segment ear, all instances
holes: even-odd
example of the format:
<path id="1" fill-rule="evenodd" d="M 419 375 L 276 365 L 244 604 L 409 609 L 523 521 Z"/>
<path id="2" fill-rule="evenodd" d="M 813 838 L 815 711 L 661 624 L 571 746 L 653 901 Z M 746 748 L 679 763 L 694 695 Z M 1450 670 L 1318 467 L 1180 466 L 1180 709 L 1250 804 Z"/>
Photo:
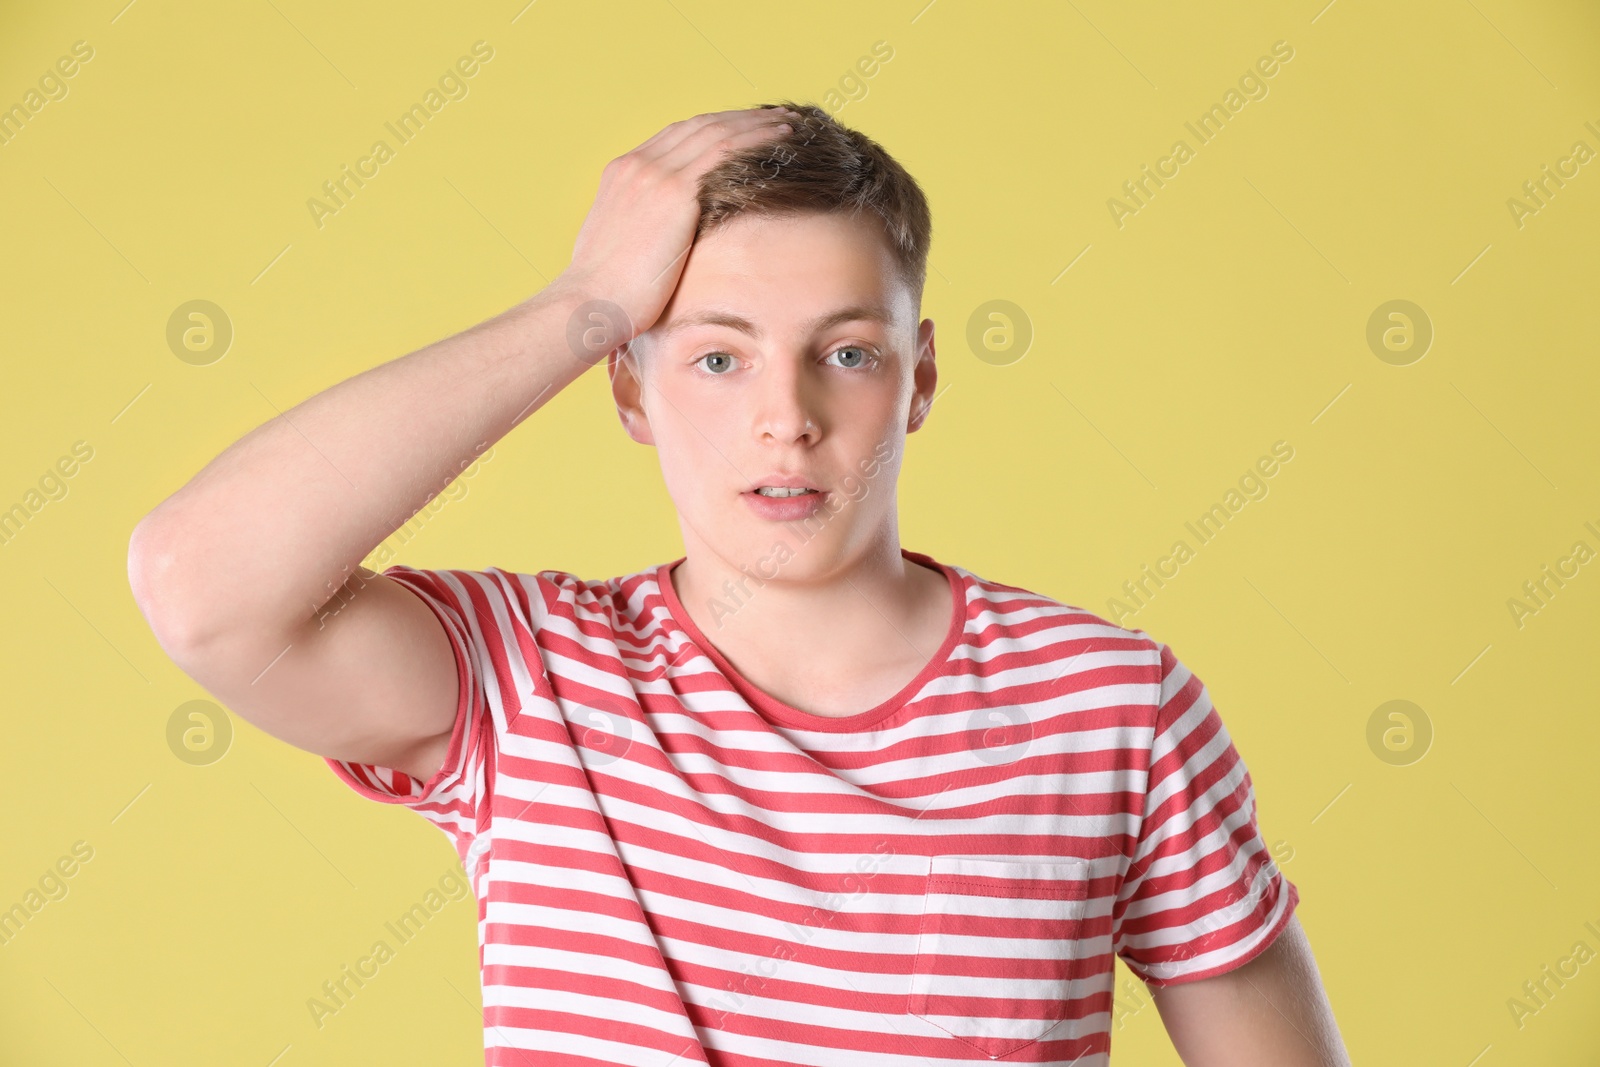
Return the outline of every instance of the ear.
<path id="1" fill-rule="evenodd" d="M 936 395 L 937 377 L 934 336 L 935 325 L 932 319 L 923 319 L 919 326 L 916 347 L 916 359 L 913 378 L 913 392 L 907 426 L 907 433 L 916 431 L 925 421 Z"/>
<path id="2" fill-rule="evenodd" d="M 639 365 L 639 337 L 611 352 L 607 360 L 607 368 L 614 400 L 620 421 L 630 438 L 639 444 L 654 445 L 655 443 L 642 402 L 642 397 L 645 386 L 642 380 L 642 369 Z"/>

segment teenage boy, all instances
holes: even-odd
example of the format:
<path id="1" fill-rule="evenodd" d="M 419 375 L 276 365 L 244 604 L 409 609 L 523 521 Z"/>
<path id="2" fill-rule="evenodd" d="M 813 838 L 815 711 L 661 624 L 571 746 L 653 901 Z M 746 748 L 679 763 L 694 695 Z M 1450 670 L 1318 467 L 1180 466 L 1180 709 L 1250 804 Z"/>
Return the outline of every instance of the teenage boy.
<path id="1" fill-rule="evenodd" d="M 1258 831 L 1251 780 L 1200 680 L 1149 634 L 900 547 L 895 491 L 907 434 L 922 426 L 937 393 L 933 321 L 918 318 L 932 224 L 922 190 L 880 146 L 813 107 L 785 103 L 677 121 L 606 167 L 567 270 L 542 292 L 487 322 L 327 389 L 240 439 L 140 523 L 130 543 L 129 580 L 156 637 L 179 666 L 241 717 L 326 761 L 362 796 L 410 807 L 448 833 L 478 897 L 486 1063 L 906 1066 L 927 1063 L 1106 1064 L 1113 1024 L 1113 954 L 1144 980 L 1185 1064 L 1325 1067 L 1348 1062 L 1295 910 L 1299 893 L 1274 864 Z M 607 581 L 563 573 L 358 567 L 398 526 L 478 455 L 601 359 L 626 433 L 656 449 L 685 543 L 682 558 Z M 600 484 L 588 500 L 544 500 L 549 522 L 624 522 L 628 505 Z"/>

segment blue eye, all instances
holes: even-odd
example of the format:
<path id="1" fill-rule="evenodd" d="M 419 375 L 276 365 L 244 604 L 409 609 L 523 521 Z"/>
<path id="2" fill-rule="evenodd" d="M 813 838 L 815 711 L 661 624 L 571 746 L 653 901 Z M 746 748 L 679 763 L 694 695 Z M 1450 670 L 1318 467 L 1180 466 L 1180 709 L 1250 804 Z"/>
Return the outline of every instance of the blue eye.
<path id="1" fill-rule="evenodd" d="M 725 353 L 717 352 L 712 352 L 698 358 L 697 363 L 704 364 L 704 361 L 711 359 L 718 359 L 726 361 L 722 369 L 707 371 L 714 376 L 719 376 L 732 366 L 732 357 Z"/>
<path id="2" fill-rule="evenodd" d="M 829 358 L 840 353 L 854 353 L 854 358 L 855 362 L 839 364 L 847 369 L 855 369 L 865 365 L 873 358 L 867 350 L 860 346 L 851 345 L 841 347 L 830 354 Z"/>

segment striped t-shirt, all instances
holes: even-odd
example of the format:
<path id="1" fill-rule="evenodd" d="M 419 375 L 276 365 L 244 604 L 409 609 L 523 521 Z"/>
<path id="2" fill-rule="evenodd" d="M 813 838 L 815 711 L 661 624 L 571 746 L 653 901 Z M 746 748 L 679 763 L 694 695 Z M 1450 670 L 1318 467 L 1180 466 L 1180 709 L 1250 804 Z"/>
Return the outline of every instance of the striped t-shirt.
<path id="1" fill-rule="evenodd" d="M 993 1061 L 1102 1067 L 1109 1061 L 1115 954 L 1152 987 L 1217 975 L 1258 956 L 1284 928 L 1299 899 L 1259 836 L 1251 779 L 1202 684 L 1162 643 L 1067 604 L 902 549 L 905 558 L 943 572 L 956 596 L 947 634 L 922 671 L 890 700 L 841 719 L 810 715 L 768 696 L 745 681 L 687 615 L 667 574 L 680 560 L 603 581 L 563 572 L 386 569 L 434 610 L 453 645 L 462 688 L 445 765 L 425 784 L 393 769 L 329 759 L 336 774 L 367 798 L 410 806 L 449 835 L 477 896 L 487 1065 L 715 1067 L 956 1067 Z"/>

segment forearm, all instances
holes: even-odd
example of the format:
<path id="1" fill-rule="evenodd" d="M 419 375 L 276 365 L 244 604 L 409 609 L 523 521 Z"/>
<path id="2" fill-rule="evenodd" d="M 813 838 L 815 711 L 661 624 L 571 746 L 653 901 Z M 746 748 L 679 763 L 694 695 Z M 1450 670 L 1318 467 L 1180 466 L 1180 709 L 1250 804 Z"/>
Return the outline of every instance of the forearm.
<path id="1" fill-rule="evenodd" d="M 332 386 L 253 430 L 220 454 L 141 522 L 130 547 L 130 578 L 141 606 L 164 641 L 203 642 L 222 632 L 246 627 L 270 633 L 287 632 L 311 617 L 350 579 L 363 559 L 462 472 L 472 461 L 589 367 L 569 349 L 566 324 L 583 297 L 559 283 L 485 322 Z"/>

